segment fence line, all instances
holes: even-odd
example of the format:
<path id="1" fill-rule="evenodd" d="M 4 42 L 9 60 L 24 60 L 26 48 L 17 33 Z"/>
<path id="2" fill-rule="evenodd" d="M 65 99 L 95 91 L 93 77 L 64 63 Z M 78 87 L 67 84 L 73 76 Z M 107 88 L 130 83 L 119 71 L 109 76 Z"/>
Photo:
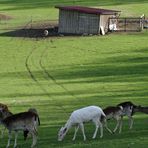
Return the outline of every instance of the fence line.
<path id="1" fill-rule="evenodd" d="M 110 31 L 121 32 L 126 32 L 130 31 L 129 32 L 131 31 L 138 32 L 142 30 L 143 28 L 143 26 L 144 22 L 143 24 L 144 19 L 142 18 L 134 17 L 136 18 L 130 17 L 124 17 L 120 18 L 109 18 L 109 26 L 112 26 L 108 28 L 111 28 Z"/>

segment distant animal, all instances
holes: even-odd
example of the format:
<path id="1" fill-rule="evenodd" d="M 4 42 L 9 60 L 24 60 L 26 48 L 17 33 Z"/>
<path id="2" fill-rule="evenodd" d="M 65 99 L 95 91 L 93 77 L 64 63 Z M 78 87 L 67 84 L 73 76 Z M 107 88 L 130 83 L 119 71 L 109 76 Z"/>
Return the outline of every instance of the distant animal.
<path id="1" fill-rule="evenodd" d="M 125 102 L 123 102 L 117 105 L 117 106 L 121 106 L 123 109 L 122 115 L 121 118 L 121 125 L 122 127 L 123 116 L 127 116 L 129 121 L 129 129 L 132 129 L 133 125 L 133 117 L 132 116 L 137 112 L 139 112 L 138 106 L 129 101 Z"/>
<path id="2" fill-rule="evenodd" d="M 117 132 L 116 131 L 119 127 L 119 134 L 121 131 L 122 126 L 121 121 L 121 117 L 123 113 L 123 107 L 121 106 L 110 106 L 106 107 L 104 110 L 103 108 L 103 112 L 104 112 L 106 116 L 106 120 L 115 119 L 117 122 L 116 126 L 113 131 L 113 132 Z M 107 121 L 105 124 L 106 124 L 106 128 L 107 128 L 109 132 L 110 130 L 107 125 Z"/>
<path id="3" fill-rule="evenodd" d="M 69 130 L 71 128 L 74 126 L 75 126 L 75 132 L 73 138 L 73 140 L 75 140 L 78 129 L 80 128 L 82 132 L 84 141 L 86 140 L 86 137 L 84 129 L 84 123 L 87 122 L 91 121 L 95 124 L 96 128 L 92 138 L 96 138 L 97 133 L 99 126 L 100 128 L 100 133 L 101 131 L 100 138 L 104 137 L 103 136 L 103 127 L 101 122 L 106 116 L 101 108 L 97 106 L 89 106 L 73 111 L 70 116 L 64 127 L 61 128 L 58 133 L 58 141 L 62 141 Z"/>
<path id="4" fill-rule="evenodd" d="M 26 111 L 28 112 L 23 112 L 16 114 L 14 114 L 2 120 L 1 123 L 8 129 L 9 135 L 8 142 L 6 147 L 8 148 L 10 145 L 12 131 L 16 132 L 15 133 L 15 139 L 14 148 L 18 147 L 17 146 L 17 143 L 18 131 L 27 131 L 25 130 L 30 131 L 28 132 L 32 134 L 33 141 L 31 147 L 32 148 L 36 145 L 37 141 L 37 129 L 36 125 L 39 119 L 39 118 L 36 113 L 30 112 Z M 0 115 L 3 115 L 3 113 L 4 112 L 0 111 Z"/>

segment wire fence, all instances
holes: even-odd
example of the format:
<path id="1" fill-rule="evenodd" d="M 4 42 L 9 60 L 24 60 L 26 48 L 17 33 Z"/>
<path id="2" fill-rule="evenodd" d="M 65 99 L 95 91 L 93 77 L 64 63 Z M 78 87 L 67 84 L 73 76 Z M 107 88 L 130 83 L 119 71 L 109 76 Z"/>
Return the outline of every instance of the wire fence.
<path id="1" fill-rule="evenodd" d="M 110 31 L 121 32 L 138 32 L 142 30 L 144 25 L 144 19 L 142 18 L 134 18 L 128 17 L 130 18 L 109 18 L 109 25 Z"/>

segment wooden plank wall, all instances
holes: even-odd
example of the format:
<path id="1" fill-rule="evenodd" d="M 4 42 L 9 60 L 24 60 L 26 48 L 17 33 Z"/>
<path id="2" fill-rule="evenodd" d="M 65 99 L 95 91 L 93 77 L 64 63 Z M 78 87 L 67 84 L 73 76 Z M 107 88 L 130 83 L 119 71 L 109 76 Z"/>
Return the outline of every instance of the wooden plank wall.
<path id="1" fill-rule="evenodd" d="M 79 22 L 78 17 L 78 12 L 69 11 L 61 10 L 60 9 L 59 20 L 59 33 L 68 33 L 77 34 L 78 32 L 78 20 Z"/>
<path id="2" fill-rule="evenodd" d="M 98 15 L 90 14 L 80 13 L 79 16 L 79 33 L 94 34 L 98 34 L 99 30 L 99 17 Z"/>
<path id="3" fill-rule="evenodd" d="M 80 34 L 98 34 L 99 30 L 99 26 L 100 16 L 93 14 L 79 13 L 81 12 L 70 11 L 60 10 L 59 19 L 59 33 L 63 33 Z"/>

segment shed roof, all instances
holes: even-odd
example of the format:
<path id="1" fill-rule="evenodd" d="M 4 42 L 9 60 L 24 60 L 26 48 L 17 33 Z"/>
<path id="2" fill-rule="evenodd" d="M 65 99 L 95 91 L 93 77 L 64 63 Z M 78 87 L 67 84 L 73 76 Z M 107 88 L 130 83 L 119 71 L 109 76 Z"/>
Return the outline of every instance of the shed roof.
<path id="1" fill-rule="evenodd" d="M 79 6 L 55 6 L 55 8 L 58 8 L 62 10 L 76 11 L 79 12 L 93 14 L 103 14 L 107 15 L 114 14 L 121 12 L 121 11 L 112 10 L 106 9 L 94 8 Z"/>

